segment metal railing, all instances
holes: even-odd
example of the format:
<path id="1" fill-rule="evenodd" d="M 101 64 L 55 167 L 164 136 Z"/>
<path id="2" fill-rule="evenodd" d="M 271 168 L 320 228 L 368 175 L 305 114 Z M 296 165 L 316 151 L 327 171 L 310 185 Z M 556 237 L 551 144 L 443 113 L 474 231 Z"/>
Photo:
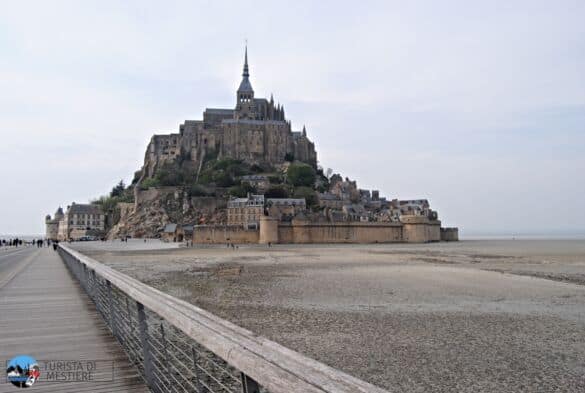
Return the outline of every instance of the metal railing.
<path id="1" fill-rule="evenodd" d="M 311 359 L 220 318 L 193 305 L 159 291 L 73 250 L 65 245 L 59 245 L 59 253 L 69 269 L 95 304 L 96 308 L 112 333 L 124 348 L 130 360 L 138 369 L 152 392 L 243 393 L 323 393 L 327 392 L 354 393 L 382 393 L 386 391 Z"/>

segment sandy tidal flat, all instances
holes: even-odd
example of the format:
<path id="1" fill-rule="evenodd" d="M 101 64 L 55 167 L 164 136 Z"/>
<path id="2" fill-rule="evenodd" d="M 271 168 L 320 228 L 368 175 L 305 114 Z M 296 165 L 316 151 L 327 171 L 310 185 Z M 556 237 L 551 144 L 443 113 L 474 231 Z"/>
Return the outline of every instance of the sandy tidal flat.
<path id="1" fill-rule="evenodd" d="M 83 252 L 121 271 L 291 348 L 392 391 L 463 391 L 474 392 L 525 391 L 535 392 L 564 391 L 568 392 L 585 391 L 585 241 L 513 241 L 471 241 L 417 245 L 379 245 L 241 246 L 236 250 L 220 247 L 155 250 L 141 250 L 137 243 L 104 246 L 99 243 L 76 244 Z"/>

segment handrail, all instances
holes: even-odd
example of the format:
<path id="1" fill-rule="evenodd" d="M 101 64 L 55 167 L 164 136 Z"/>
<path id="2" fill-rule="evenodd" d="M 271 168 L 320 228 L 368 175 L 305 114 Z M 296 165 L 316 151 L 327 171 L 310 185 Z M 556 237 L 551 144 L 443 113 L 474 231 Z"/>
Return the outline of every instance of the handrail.
<path id="1" fill-rule="evenodd" d="M 194 305 L 166 294 L 72 249 L 68 246 L 61 244 L 60 249 L 88 269 L 105 280 L 111 285 L 151 311 L 182 332 L 191 339 L 213 353 L 272 393 L 387 393 L 387 391 L 303 355 L 216 316 Z"/>

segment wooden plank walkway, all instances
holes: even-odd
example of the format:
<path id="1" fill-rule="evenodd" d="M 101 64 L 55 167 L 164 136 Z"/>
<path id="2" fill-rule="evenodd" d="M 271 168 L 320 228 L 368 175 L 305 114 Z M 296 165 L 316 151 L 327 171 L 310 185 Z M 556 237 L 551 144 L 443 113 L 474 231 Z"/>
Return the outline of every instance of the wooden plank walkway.
<path id="1" fill-rule="evenodd" d="M 122 348 L 109 331 L 89 298 L 67 269 L 57 253 L 48 248 L 31 251 L 33 259 L 25 269 L 0 289 L 0 361 L 4 369 L 8 360 L 17 355 L 30 355 L 38 361 L 95 360 L 105 361 L 98 374 L 101 381 L 77 382 L 51 382 L 43 380 L 43 371 L 41 365 L 41 378 L 28 391 L 59 392 L 149 392 L 137 369 L 130 363 Z M 20 390 L 7 382 L 5 371 L 2 369 L 0 392 L 12 392 Z M 114 366 L 112 376 L 112 361 Z"/>

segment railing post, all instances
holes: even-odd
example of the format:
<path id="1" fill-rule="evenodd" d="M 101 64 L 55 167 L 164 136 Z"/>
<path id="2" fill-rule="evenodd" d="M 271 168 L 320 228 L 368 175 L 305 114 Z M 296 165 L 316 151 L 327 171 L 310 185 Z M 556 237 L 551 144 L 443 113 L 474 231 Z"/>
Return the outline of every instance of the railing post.
<path id="1" fill-rule="evenodd" d="M 241 375 L 242 389 L 242 393 L 260 393 L 260 391 L 258 383 L 254 380 L 242 372 Z"/>
<path id="2" fill-rule="evenodd" d="M 85 265 L 80 262 L 79 263 L 79 280 L 81 287 L 85 290 L 84 273 L 85 273 L 84 269 Z"/>
<path id="3" fill-rule="evenodd" d="M 130 334 L 134 333 L 133 332 L 132 314 L 131 314 L 130 310 L 129 301 L 129 297 L 125 295 L 126 310 L 128 322 L 130 329 Z"/>
<path id="4" fill-rule="evenodd" d="M 162 321 L 160 324 L 161 338 L 162 343 L 165 357 L 165 361 L 167 368 L 167 372 L 169 376 L 170 376 L 173 371 L 171 368 L 170 358 L 169 357 L 167 344 L 166 339 L 165 332 Z"/>
<path id="5" fill-rule="evenodd" d="M 87 266 L 85 264 L 81 264 L 82 268 L 82 287 L 84 288 L 86 293 L 89 293 L 88 276 Z"/>
<path id="6" fill-rule="evenodd" d="M 136 302 L 138 318 L 140 337 L 143 353 L 143 363 L 145 376 L 147 383 L 150 388 L 154 390 L 153 375 L 153 368 L 149 343 L 148 338 L 148 329 L 145 311 L 144 312 L 144 307 L 140 302 Z"/>
<path id="7" fill-rule="evenodd" d="M 108 293 L 109 313 L 110 319 L 110 325 L 113 335 L 118 339 L 118 335 L 116 323 L 116 312 L 114 308 L 113 292 L 112 289 L 111 282 L 108 280 L 106 280 L 107 289 Z"/>
<path id="8" fill-rule="evenodd" d="M 193 345 L 191 345 L 192 358 L 193 362 L 194 372 L 195 378 L 195 382 L 197 389 L 198 392 L 201 393 L 203 392 L 203 387 L 201 382 L 202 374 L 201 376 L 201 371 L 198 366 L 198 355 Z"/>
<path id="9" fill-rule="evenodd" d="M 99 286 L 98 280 L 97 282 L 95 270 L 92 269 L 90 272 L 92 277 L 92 294 L 93 300 L 96 305 L 96 307 L 98 306 L 97 291 L 99 291 L 98 284 Z"/>

